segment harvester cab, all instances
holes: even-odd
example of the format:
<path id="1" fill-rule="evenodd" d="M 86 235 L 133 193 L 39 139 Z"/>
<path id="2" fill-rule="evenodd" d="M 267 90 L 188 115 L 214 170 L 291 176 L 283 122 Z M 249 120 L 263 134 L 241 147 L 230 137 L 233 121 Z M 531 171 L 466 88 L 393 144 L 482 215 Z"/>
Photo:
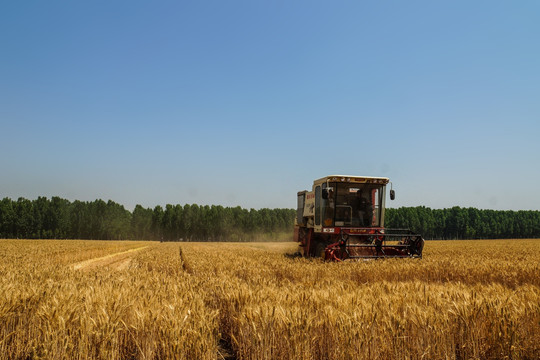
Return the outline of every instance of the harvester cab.
<path id="1" fill-rule="evenodd" d="M 384 224 L 386 187 L 389 183 L 389 179 L 385 177 L 378 177 L 331 175 L 314 181 L 312 191 L 298 191 L 298 204 L 295 225 L 294 238 L 298 242 L 305 257 L 322 257 L 327 260 L 338 261 L 352 259 L 397 257 L 402 258 L 421 258 L 424 244 L 424 238 L 408 229 L 385 229 Z M 396 198 L 393 188 L 390 192 L 391 199 Z"/>

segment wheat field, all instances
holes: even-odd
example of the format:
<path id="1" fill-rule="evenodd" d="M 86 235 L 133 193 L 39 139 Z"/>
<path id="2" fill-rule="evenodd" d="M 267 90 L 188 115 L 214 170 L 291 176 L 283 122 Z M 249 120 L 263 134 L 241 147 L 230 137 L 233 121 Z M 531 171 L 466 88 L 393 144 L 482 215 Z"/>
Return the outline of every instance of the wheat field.
<path id="1" fill-rule="evenodd" d="M 286 256 L 296 250 L 296 243 L 165 243 L 128 241 L 0 240 L 0 359 L 536 359 L 540 358 L 540 240 L 427 241 L 423 259 L 393 259 L 357 262 L 330 263 Z"/>

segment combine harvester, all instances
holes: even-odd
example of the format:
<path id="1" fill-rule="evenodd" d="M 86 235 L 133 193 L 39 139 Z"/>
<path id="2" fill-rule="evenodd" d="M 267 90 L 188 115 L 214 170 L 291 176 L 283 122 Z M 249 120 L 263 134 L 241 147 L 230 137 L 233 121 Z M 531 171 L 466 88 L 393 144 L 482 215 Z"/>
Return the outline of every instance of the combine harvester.
<path id="1" fill-rule="evenodd" d="M 340 261 L 352 259 L 387 258 L 421 258 L 424 244 L 424 240 L 421 235 L 415 234 L 408 229 L 384 229 L 384 222 L 386 189 L 389 179 L 385 177 L 375 177 L 340 175 L 330 175 L 314 181 L 312 191 L 298 191 L 298 204 L 295 222 L 294 239 L 298 242 L 305 257 L 321 257 L 327 260 Z M 390 190 L 390 199 L 394 201 L 395 195 L 394 190 Z"/>

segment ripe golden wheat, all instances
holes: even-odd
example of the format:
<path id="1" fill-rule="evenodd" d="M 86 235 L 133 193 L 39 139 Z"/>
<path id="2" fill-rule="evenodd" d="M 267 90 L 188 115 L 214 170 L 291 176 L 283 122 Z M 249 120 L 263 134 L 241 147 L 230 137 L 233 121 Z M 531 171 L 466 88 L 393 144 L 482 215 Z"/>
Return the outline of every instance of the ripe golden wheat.
<path id="1" fill-rule="evenodd" d="M 292 259 L 284 255 L 295 250 L 295 243 L 179 243 L 3 240 L 0 244 L 0 358 L 109 359 L 385 359 L 540 359 L 540 240 L 427 242 L 422 260 L 393 259 L 361 262 L 327 263 L 318 260 Z M 77 269 L 75 264 L 105 257 L 109 260 Z M 112 254 L 121 254 L 124 266 L 116 266 Z"/>

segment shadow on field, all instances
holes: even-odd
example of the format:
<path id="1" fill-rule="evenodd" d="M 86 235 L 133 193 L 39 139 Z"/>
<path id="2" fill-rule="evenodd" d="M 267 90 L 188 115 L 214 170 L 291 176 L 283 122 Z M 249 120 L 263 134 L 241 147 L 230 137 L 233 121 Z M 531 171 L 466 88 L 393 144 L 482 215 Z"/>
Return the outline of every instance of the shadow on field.
<path id="1" fill-rule="evenodd" d="M 283 255 L 287 258 L 292 259 L 298 258 L 302 258 L 302 254 L 300 252 L 296 252 L 294 253 L 286 253 Z"/>

